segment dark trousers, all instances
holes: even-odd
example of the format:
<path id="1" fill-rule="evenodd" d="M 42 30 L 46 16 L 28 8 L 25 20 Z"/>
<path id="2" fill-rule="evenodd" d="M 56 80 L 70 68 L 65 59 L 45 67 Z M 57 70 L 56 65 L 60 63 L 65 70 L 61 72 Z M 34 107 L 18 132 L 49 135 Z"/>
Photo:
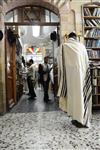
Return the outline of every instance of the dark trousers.
<path id="1" fill-rule="evenodd" d="M 29 91 L 29 95 L 30 93 L 31 97 L 36 97 L 36 95 L 34 89 L 33 83 L 30 76 L 27 78 L 27 80 Z"/>
<path id="2" fill-rule="evenodd" d="M 43 85 L 44 93 L 44 101 L 48 101 L 49 99 L 48 91 L 49 87 L 49 81 L 43 81 Z"/>

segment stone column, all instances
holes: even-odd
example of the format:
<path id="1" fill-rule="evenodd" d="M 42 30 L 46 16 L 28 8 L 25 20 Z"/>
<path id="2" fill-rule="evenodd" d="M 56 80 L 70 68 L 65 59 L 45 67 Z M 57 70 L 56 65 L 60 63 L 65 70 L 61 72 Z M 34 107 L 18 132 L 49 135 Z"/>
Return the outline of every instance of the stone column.
<path id="1" fill-rule="evenodd" d="M 82 0 L 80 2 L 78 1 L 73 0 L 72 2 L 71 0 L 71 10 L 72 8 L 75 12 L 76 26 L 76 33 L 81 33 L 81 35 L 83 35 L 82 26 L 82 5 L 86 3 L 90 3 L 92 1 L 90 0 L 84 0 L 86 1 Z"/>
<path id="2" fill-rule="evenodd" d="M 5 80 L 5 49 L 4 45 L 5 47 L 4 41 L 5 37 L 4 32 L 4 14 L 2 10 L 2 6 L 0 6 L 0 30 L 2 30 L 3 34 L 3 38 L 0 42 L 0 114 L 5 112 L 6 110 L 6 95 Z"/>
<path id="3" fill-rule="evenodd" d="M 76 30 L 76 26 L 75 17 L 74 11 L 71 11 L 70 2 L 71 1 L 66 1 L 68 2 L 62 7 L 61 6 L 60 13 L 60 25 L 61 37 L 61 41 L 64 42 L 63 39 L 64 41 L 64 35 L 67 34 L 68 34 L 73 31 Z"/>

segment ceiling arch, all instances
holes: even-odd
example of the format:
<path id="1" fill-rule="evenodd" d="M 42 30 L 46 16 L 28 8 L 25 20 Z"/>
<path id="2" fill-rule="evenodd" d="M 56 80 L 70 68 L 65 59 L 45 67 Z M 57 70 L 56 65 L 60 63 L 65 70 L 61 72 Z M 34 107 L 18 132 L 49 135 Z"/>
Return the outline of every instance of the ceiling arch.
<path id="1" fill-rule="evenodd" d="M 7 3 L 7 4 L 4 9 L 5 9 L 5 13 L 9 13 L 8 12 L 15 9 L 19 7 L 30 6 L 44 7 L 45 8 L 53 12 L 59 16 L 59 11 L 58 7 L 55 6 L 55 5 L 50 2 L 49 1 L 49 0 L 48 1 L 44 0 L 27 0 L 29 1 L 25 0 L 21 1 L 22 0 L 12 0 L 12 2 Z"/>

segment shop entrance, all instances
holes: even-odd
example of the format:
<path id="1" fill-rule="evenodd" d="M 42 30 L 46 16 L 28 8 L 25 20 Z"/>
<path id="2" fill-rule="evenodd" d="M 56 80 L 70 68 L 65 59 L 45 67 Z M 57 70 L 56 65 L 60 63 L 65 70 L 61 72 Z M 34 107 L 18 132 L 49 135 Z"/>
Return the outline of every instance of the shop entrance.
<path id="1" fill-rule="evenodd" d="M 59 22 L 43 22 L 43 18 L 42 21 L 32 21 L 32 17 L 30 22 L 16 22 L 10 23 L 12 22 L 7 22 L 5 23 L 6 29 L 6 40 L 5 44 L 6 48 L 6 81 L 7 101 L 7 110 L 8 110 L 14 106 L 16 104 L 17 104 L 24 92 L 26 92 L 23 86 L 22 71 L 22 55 L 24 58 L 26 63 L 27 62 L 32 58 L 34 61 L 34 63 L 37 70 L 38 66 L 38 65 L 43 63 L 43 59 L 45 56 L 49 56 L 49 61 L 50 65 L 54 65 L 54 60 L 56 63 L 56 56 L 55 58 L 56 53 L 56 49 L 58 46 L 58 39 L 55 41 L 51 40 L 50 38 L 51 33 L 55 31 L 57 34 L 58 36 L 59 30 Z M 55 83 L 56 85 L 53 92 L 54 92 L 55 96 L 56 94 L 55 88 L 57 91 L 57 83 Z M 29 20 L 30 20 L 30 17 L 29 16 L 25 18 Z M 54 82 L 57 81 L 57 75 L 56 78 L 55 77 Z M 56 15 L 55 16 L 55 20 L 58 19 Z M 16 36 L 16 41 L 14 41 L 14 39 Z M 53 76 L 54 74 L 54 73 L 55 69 L 53 72 Z M 51 18 L 52 20 L 52 17 L 48 16 Z M 10 19 L 9 17 L 8 21 Z"/>

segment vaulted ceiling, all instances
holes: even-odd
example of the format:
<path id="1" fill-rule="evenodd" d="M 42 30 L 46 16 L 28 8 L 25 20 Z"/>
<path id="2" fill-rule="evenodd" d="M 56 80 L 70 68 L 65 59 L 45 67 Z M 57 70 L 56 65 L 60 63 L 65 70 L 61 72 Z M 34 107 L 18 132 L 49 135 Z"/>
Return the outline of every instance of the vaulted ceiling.
<path id="1" fill-rule="evenodd" d="M 48 2 L 52 3 L 54 5 L 59 7 L 59 8 L 63 6 L 67 1 L 70 1 L 68 0 L 45 0 Z M 9 2 L 17 1 L 15 0 L 0 0 L 6 2 L 7 3 L 11 3 Z"/>

